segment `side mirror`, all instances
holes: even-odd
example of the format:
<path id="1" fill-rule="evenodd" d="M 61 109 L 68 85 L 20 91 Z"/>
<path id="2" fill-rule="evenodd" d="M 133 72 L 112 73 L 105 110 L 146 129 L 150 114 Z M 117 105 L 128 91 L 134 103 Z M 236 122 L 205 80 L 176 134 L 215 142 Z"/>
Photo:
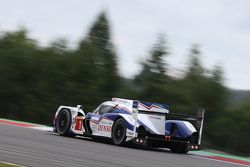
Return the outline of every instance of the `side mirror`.
<path id="1" fill-rule="evenodd" d="M 77 105 L 78 110 L 79 109 L 83 109 L 82 110 L 85 108 L 81 105 Z"/>

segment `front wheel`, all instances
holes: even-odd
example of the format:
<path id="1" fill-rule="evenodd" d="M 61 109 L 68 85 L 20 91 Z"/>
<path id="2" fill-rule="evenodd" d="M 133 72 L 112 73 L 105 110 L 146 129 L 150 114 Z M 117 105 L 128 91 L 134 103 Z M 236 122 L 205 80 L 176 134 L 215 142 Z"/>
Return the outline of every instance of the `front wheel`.
<path id="1" fill-rule="evenodd" d="M 59 135 L 65 136 L 69 136 L 72 137 L 73 135 L 69 132 L 71 124 L 71 115 L 70 111 L 66 109 L 61 109 L 63 110 L 60 110 L 57 116 L 56 123 L 56 129 Z"/>
<path id="2" fill-rule="evenodd" d="M 123 145 L 125 143 L 126 139 L 126 133 L 125 120 L 122 118 L 119 119 L 115 122 L 113 127 L 112 130 L 112 139 L 114 144 L 117 145 Z"/>

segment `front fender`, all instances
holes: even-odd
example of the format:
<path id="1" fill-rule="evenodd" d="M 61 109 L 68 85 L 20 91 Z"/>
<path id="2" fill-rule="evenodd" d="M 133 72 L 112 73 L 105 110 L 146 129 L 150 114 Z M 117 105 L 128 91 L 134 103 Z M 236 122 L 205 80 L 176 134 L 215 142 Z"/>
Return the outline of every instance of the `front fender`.
<path id="1" fill-rule="evenodd" d="M 73 124 L 74 124 L 76 116 L 80 115 L 84 117 L 82 118 L 85 118 L 85 112 L 81 109 L 76 107 L 68 106 L 59 106 L 59 107 L 56 112 L 55 115 L 53 122 L 53 131 L 56 132 L 57 132 L 56 130 L 55 123 L 59 112 L 63 109 L 68 109 L 70 111 L 71 117 L 71 128 Z"/>
<path id="2" fill-rule="evenodd" d="M 76 107 L 68 106 L 60 106 L 57 110 L 55 114 L 55 116 L 56 118 L 60 110 L 64 109 L 68 109 L 70 112 L 72 117 L 76 117 L 79 113 L 83 115 L 82 116 L 86 117 L 85 116 L 85 114 L 83 110 Z"/>

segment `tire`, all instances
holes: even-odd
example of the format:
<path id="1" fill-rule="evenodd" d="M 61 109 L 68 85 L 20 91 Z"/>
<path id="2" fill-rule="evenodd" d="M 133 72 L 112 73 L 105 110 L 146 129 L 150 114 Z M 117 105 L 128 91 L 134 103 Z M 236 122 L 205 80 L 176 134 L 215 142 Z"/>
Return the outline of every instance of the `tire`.
<path id="1" fill-rule="evenodd" d="M 71 120 L 71 114 L 69 110 L 67 109 L 63 109 L 61 110 L 60 110 L 57 116 L 56 123 L 56 129 L 59 135 L 73 137 L 74 135 L 70 133 Z"/>
<path id="2" fill-rule="evenodd" d="M 123 118 L 119 118 L 114 124 L 113 128 L 112 129 L 112 140 L 115 145 L 123 145 L 125 143 L 126 139 L 126 133 L 125 120 Z"/>
<path id="3" fill-rule="evenodd" d="M 171 148 L 171 151 L 177 153 L 186 154 L 188 152 L 187 148 L 187 144 L 185 143 L 178 143 L 174 144 Z"/>

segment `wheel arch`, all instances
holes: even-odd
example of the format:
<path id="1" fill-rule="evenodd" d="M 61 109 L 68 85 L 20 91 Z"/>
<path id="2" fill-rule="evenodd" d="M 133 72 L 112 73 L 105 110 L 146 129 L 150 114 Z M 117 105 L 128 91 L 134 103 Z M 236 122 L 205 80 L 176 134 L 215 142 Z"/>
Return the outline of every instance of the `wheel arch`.
<path id="1" fill-rule="evenodd" d="M 126 124 L 127 125 L 125 125 L 127 129 L 131 129 L 132 128 L 131 125 L 132 127 L 131 123 L 128 122 L 126 118 L 121 115 L 118 115 L 114 120 L 112 127 L 112 129 L 116 121 L 120 119 L 120 118 L 124 119 L 124 120 Z"/>
<path id="2" fill-rule="evenodd" d="M 69 107 L 64 106 L 60 106 L 57 110 L 54 117 L 53 124 L 53 131 L 56 133 L 58 133 L 56 125 L 56 123 L 59 112 L 63 110 L 64 109 L 69 111 L 71 120 L 72 120 L 72 117 L 71 112 Z"/>
<path id="3" fill-rule="evenodd" d="M 85 114 L 83 110 L 82 109 L 78 109 L 77 107 L 64 106 L 60 106 L 57 111 L 55 115 L 56 118 L 58 114 L 61 110 L 65 109 L 69 111 L 70 112 L 72 121 L 73 121 L 73 118 L 77 116 L 85 116 Z"/>
<path id="4" fill-rule="evenodd" d="M 72 115 L 70 110 L 71 109 L 67 108 L 62 107 L 62 109 L 61 107 L 59 111 L 58 109 L 58 113 L 56 117 L 54 123 L 55 121 L 55 131 L 61 135 L 70 137 L 74 137 L 75 135 L 71 130 L 72 122 L 73 118 L 72 120 Z M 59 121 L 58 123 L 59 120 L 60 122 L 60 113 L 64 115 L 63 112 L 64 113 L 66 112 L 66 119 L 67 117 L 66 121 L 68 119 L 69 122 L 66 128 L 65 129 L 61 129 L 61 132 L 59 131 L 58 126 Z"/>
<path id="5" fill-rule="evenodd" d="M 119 115 L 119 116 L 116 117 L 113 123 L 112 127 L 113 127 L 115 123 L 118 119 L 122 118 L 126 121 L 124 118 L 125 117 L 123 117 Z"/>

